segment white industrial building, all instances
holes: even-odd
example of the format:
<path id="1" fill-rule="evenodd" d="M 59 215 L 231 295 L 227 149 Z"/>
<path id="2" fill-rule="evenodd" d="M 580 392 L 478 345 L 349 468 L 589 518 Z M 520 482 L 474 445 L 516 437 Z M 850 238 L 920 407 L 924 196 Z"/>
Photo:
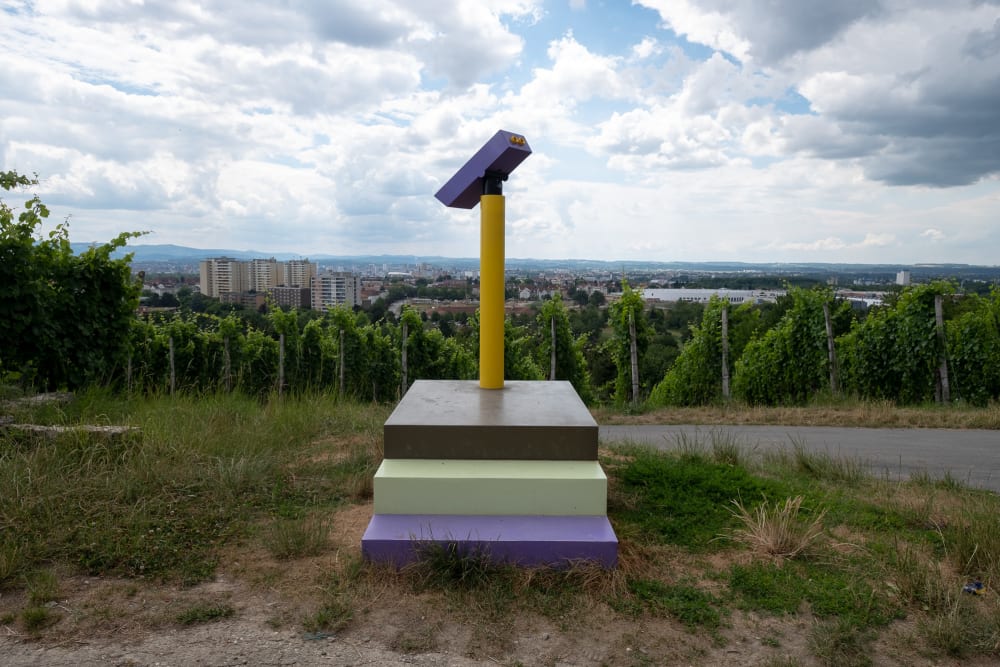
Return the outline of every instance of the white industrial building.
<path id="1" fill-rule="evenodd" d="M 716 296 L 727 301 L 731 304 L 775 302 L 778 298 L 786 294 L 786 290 L 732 290 L 724 288 L 713 289 L 691 288 L 645 288 L 643 292 L 643 299 L 647 301 L 708 303 L 712 297 Z"/>

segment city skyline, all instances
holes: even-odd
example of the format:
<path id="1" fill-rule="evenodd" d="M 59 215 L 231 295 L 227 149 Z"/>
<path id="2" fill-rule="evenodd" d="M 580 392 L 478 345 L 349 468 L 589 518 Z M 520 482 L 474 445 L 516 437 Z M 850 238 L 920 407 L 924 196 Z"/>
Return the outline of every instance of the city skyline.
<path id="1" fill-rule="evenodd" d="M 478 256 L 479 211 L 448 210 L 432 195 L 498 128 L 522 133 L 534 151 L 507 183 L 507 257 L 624 261 L 709 261 L 997 265 L 1000 230 L 1000 3 L 959 0 L 945 8 L 922 0 L 733 2 L 706 0 L 420 2 L 351 3 L 184 2 L 164 4 L 0 0 L 0 168 L 39 174 L 37 192 L 52 211 L 49 227 L 67 218 L 73 242 L 106 241 L 123 231 L 151 231 L 135 243 L 328 255 Z M 7 205 L 20 205 L 22 196 L 3 193 Z"/>

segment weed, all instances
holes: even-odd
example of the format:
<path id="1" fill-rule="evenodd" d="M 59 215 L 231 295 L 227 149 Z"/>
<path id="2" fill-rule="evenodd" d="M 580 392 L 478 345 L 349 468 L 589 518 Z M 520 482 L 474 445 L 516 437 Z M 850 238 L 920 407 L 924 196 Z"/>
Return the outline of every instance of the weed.
<path id="1" fill-rule="evenodd" d="M 792 457 L 795 469 L 813 479 L 856 485 L 870 477 L 867 464 L 856 459 L 835 457 L 825 452 L 810 451 L 803 440 L 791 437 L 792 449 Z"/>
<path id="2" fill-rule="evenodd" d="M 321 603 L 318 609 L 304 618 L 302 622 L 304 631 L 312 633 L 335 632 L 346 627 L 354 617 L 357 600 L 366 594 L 361 587 L 364 581 L 372 576 L 384 575 L 385 572 L 366 570 L 362 561 L 357 558 L 352 558 L 341 564 L 335 569 L 324 576 L 318 587 L 322 595 Z"/>
<path id="3" fill-rule="evenodd" d="M 954 476 L 950 470 L 946 470 L 944 474 L 941 478 L 935 481 L 934 485 L 938 488 L 953 492 L 961 491 L 968 488 L 967 484 Z"/>
<path id="4" fill-rule="evenodd" d="M 745 445 L 739 437 L 731 431 L 712 430 L 710 436 L 712 458 L 718 463 L 746 467 L 748 463 L 749 456 Z"/>
<path id="5" fill-rule="evenodd" d="M 2 540 L 0 543 L 0 586 L 12 579 L 20 572 L 25 561 L 23 550 L 17 544 L 12 541 Z"/>
<path id="6" fill-rule="evenodd" d="M 979 577 L 983 580 L 1000 581 L 1000 520 L 997 513 L 997 505 L 992 494 L 969 490 L 960 510 L 958 518 L 942 531 L 946 550 L 956 568 L 964 575 Z"/>
<path id="7" fill-rule="evenodd" d="M 809 641 L 810 649 L 823 665 L 831 667 L 868 667 L 873 664 L 870 647 L 874 637 L 872 632 L 845 621 L 841 620 L 816 623 L 810 632 Z"/>
<path id="8" fill-rule="evenodd" d="M 213 622 L 232 617 L 235 613 L 235 609 L 231 605 L 225 604 L 210 604 L 198 603 L 179 613 L 175 616 L 175 620 L 181 625 L 188 626 Z"/>
<path id="9" fill-rule="evenodd" d="M 929 556 L 916 547 L 896 539 L 889 549 L 885 561 L 888 571 L 885 578 L 887 588 L 897 594 L 904 602 L 918 605 L 923 611 L 933 613 L 943 613 L 949 608 L 952 597 L 950 589 L 957 584 L 942 571 L 940 564 L 931 560 Z"/>
<path id="10" fill-rule="evenodd" d="M 736 508 L 733 512 L 743 526 L 732 531 L 732 535 L 735 540 L 749 545 L 753 550 L 778 558 L 794 558 L 810 547 L 823 531 L 822 521 L 827 511 L 823 509 L 807 523 L 801 522 L 798 517 L 803 499 L 802 495 L 794 498 L 787 498 L 782 506 L 776 501 L 773 506 L 764 500 L 752 513 L 737 499 L 732 501 Z"/>
<path id="11" fill-rule="evenodd" d="M 510 567 L 497 564 L 492 559 L 488 548 L 467 548 L 457 542 L 443 542 L 427 540 L 415 547 L 418 554 L 417 562 L 410 567 L 411 571 L 417 572 L 424 585 L 432 587 L 445 587 L 454 586 L 464 589 L 475 589 L 496 583 L 501 578 L 508 579 Z"/>
<path id="12" fill-rule="evenodd" d="M 31 604 L 38 606 L 58 599 L 59 595 L 59 588 L 58 579 L 52 571 L 48 570 L 40 570 L 30 574 L 25 579 L 25 583 L 28 594 L 28 598 Z"/>
<path id="13" fill-rule="evenodd" d="M 60 620 L 60 616 L 52 612 L 49 608 L 41 606 L 30 606 L 21 611 L 20 618 L 24 629 L 31 634 L 35 634 L 48 627 L 52 626 Z"/>
<path id="14" fill-rule="evenodd" d="M 710 594 L 691 586 L 682 584 L 668 585 L 655 580 L 637 579 L 629 582 L 629 590 L 641 608 L 647 609 L 658 615 L 669 615 L 690 628 L 701 627 L 716 630 L 721 624 L 721 616 L 718 606 L 720 601 Z"/>
<path id="15" fill-rule="evenodd" d="M 347 626 L 353 617 L 353 609 L 341 600 L 328 600 L 320 606 L 318 610 L 303 620 L 303 629 L 308 633 L 331 632 L 340 630 Z"/>
<path id="16" fill-rule="evenodd" d="M 1000 654 L 1000 609 L 994 608 L 992 612 L 980 608 L 979 600 L 972 599 L 959 593 L 952 593 L 943 612 L 922 619 L 919 625 L 922 636 L 931 648 L 956 658 L 963 658 L 975 655 Z"/>
<path id="17" fill-rule="evenodd" d="M 698 433 L 690 434 L 685 431 L 679 431 L 672 436 L 673 442 L 673 449 L 679 453 L 681 457 L 695 459 L 701 459 L 706 458 L 706 448 Z"/>
<path id="18" fill-rule="evenodd" d="M 298 558 L 317 555 L 323 552 L 329 544 L 329 522 L 312 518 L 286 519 L 279 518 L 272 523 L 266 533 L 265 545 L 274 557 L 281 560 Z"/>

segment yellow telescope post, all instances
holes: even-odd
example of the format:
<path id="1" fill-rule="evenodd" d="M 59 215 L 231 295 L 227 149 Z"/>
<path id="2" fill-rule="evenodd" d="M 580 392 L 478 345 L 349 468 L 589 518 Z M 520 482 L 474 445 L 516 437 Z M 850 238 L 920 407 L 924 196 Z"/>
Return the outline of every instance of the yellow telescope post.
<path id="1" fill-rule="evenodd" d="M 504 389 L 504 247 L 505 203 L 502 191 L 502 182 L 532 152 L 524 136 L 500 130 L 438 190 L 435 197 L 448 207 L 471 209 L 478 203 L 481 207 L 480 306 L 480 389 Z"/>
<path id="2" fill-rule="evenodd" d="M 481 219 L 480 314 L 480 387 L 484 389 L 502 389 L 504 385 L 504 303 L 505 299 L 504 252 L 505 200 L 503 194 L 485 194 L 480 197 Z"/>

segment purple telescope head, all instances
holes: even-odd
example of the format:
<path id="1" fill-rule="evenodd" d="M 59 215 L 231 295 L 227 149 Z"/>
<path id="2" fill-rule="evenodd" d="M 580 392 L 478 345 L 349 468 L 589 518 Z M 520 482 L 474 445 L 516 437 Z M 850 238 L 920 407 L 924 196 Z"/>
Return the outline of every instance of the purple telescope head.
<path id="1" fill-rule="evenodd" d="M 532 152 L 523 135 L 500 130 L 434 195 L 447 207 L 471 209 L 479 203 L 481 194 L 500 194 L 499 183 L 507 179 L 508 175 Z"/>

